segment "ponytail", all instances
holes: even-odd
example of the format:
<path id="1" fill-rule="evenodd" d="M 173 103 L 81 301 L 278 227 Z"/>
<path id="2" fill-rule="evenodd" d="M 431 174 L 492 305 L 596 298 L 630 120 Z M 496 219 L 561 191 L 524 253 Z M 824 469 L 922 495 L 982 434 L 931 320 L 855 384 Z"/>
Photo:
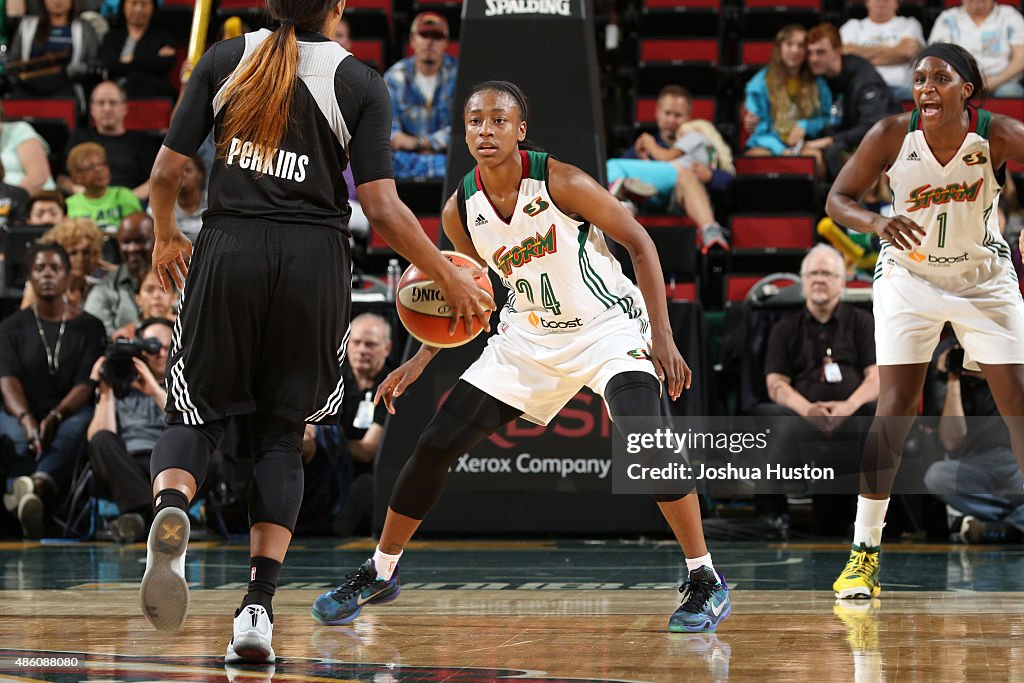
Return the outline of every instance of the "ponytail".
<path id="1" fill-rule="evenodd" d="M 262 42 L 225 90 L 226 110 L 217 149 L 218 156 L 225 156 L 232 139 L 237 138 L 251 143 L 262 150 L 264 158 L 276 152 L 289 127 L 298 61 L 298 46 L 294 21 L 285 19 L 272 35 Z"/>

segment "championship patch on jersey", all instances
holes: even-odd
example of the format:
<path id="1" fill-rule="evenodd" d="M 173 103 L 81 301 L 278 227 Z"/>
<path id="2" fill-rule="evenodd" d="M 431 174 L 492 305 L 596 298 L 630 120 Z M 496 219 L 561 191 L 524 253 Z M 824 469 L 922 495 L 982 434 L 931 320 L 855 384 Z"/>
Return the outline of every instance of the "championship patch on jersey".
<path id="1" fill-rule="evenodd" d="M 968 166 L 971 166 L 986 163 L 988 160 L 982 151 L 974 151 L 962 157 L 963 162 Z"/>

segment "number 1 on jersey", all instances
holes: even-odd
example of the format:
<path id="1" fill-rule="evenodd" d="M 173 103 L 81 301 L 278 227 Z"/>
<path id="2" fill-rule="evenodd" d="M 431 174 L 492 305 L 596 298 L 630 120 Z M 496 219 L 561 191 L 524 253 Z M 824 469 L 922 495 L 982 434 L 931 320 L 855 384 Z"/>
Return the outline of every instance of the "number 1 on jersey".
<path id="1" fill-rule="evenodd" d="M 944 248 L 946 239 L 947 213 L 944 212 L 938 215 L 939 230 L 938 239 L 937 248 Z"/>

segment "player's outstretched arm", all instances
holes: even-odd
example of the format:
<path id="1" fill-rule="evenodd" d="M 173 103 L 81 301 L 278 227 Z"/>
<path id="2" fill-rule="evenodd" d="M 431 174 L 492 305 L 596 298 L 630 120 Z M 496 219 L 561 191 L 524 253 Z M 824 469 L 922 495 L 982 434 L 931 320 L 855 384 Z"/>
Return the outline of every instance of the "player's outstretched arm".
<path id="1" fill-rule="evenodd" d="M 921 243 L 918 234 L 924 235 L 926 230 L 905 216 L 884 217 L 861 206 L 860 199 L 874 184 L 899 151 L 909 123 L 909 114 L 904 114 L 883 119 L 874 125 L 865 136 L 853 156 L 844 166 L 831 188 L 826 203 L 826 212 L 837 224 L 860 232 L 875 233 L 887 240 L 899 249 L 912 249 Z"/>
<path id="2" fill-rule="evenodd" d="M 564 213 L 577 216 L 598 227 L 610 237 L 624 246 L 630 254 L 652 325 L 652 357 L 660 379 L 666 382 L 670 398 L 676 400 L 684 388 L 689 388 L 691 381 L 691 371 L 677 349 L 669 323 L 663 275 L 655 245 L 645 230 L 613 196 L 588 175 L 576 167 L 551 159 L 549 163 L 549 190 L 554 201 Z"/>

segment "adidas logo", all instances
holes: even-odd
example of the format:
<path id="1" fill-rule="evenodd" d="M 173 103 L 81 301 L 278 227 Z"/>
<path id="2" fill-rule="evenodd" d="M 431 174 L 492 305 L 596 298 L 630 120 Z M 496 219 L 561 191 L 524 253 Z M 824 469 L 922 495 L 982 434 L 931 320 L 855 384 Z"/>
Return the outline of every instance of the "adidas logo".
<path id="1" fill-rule="evenodd" d="M 920 161 L 920 158 L 916 151 L 917 150 L 912 150 L 908 156 L 906 158 L 907 161 Z"/>
<path id="2" fill-rule="evenodd" d="M 489 221 L 481 214 L 478 214 L 475 220 L 474 224 L 475 228 L 485 224 Z"/>

